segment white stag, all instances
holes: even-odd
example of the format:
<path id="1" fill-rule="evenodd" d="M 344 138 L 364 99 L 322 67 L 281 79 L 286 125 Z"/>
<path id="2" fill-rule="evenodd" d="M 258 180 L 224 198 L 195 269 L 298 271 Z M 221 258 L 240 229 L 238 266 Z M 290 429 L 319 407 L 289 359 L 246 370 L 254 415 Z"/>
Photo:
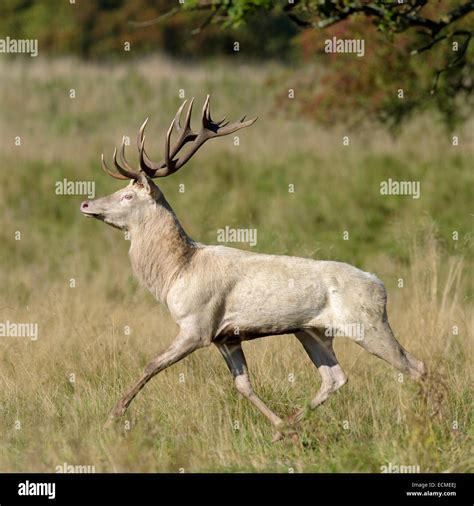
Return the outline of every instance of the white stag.
<path id="1" fill-rule="evenodd" d="M 275 441 L 287 436 L 297 439 L 295 425 L 308 410 L 300 409 L 285 422 L 278 416 L 257 396 L 252 387 L 242 347 L 243 341 L 271 335 L 295 334 L 321 375 L 322 384 L 309 406 L 315 408 L 346 383 L 347 379 L 333 351 L 333 336 L 343 333 L 365 349 L 415 379 L 420 380 L 425 376 L 425 365 L 406 351 L 396 340 L 389 325 L 386 310 L 386 291 L 382 282 L 375 276 L 344 263 L 256 253 L 220 246 L 204 245 L 193 240 L 184 230 L 160 189 L 153 183 L 152 178 L 168 176 L 183 167 L 205 141 L 230 134 L 253 124 L 257 118 L 229 123 L 224 121 L 216 122 L 211 119 L 208 95 L 203 108 L 201 130 L 197 134 L 191 129 L 190 122 L 193 100 L 189 105 L 183 127 L 180 120 L 186 101 L 180 107 L 167 133 L 163 163 L 156 163 L 150 160 L 144 148 L 144 122 L 138 134 L 139 170 L 133 169 L 125 159 L 123 143 L 118 163 L 116 149 L 113 158 L 117 172 L 110 171 L 102 158 L 103 169 L 114 178 L 131 181 L 126 187 L 108 196 L 80 204 L 82 213 L 130 233 L 131 243 L 129 254 L 135 275 L 168 310 L 179 328 L 178 334 L 167 349 L 148 364 L 142 376 L 118 402 L 110 414 L 109 423 L 122 416 L 136 395 L 153 376 L 200 348 L 215 344 L 223 356 L 233 376 L 237 390 L 260 410 L 276 428 Z M 171 136 L 174 130 L 178 136 L 171 148 Z M 181 148 L 188 143 L 190 148 L 183 153 Z"/>

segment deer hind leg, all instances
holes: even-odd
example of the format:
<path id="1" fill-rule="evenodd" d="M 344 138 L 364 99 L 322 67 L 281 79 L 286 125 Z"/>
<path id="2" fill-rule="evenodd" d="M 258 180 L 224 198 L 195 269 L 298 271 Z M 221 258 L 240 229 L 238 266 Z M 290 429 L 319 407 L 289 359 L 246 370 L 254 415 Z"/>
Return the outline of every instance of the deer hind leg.
<path id="1" fill-rule="evenodd" d="M 403 373 L 408 375 L 415 380 L 420 380 L 424 379 L 426 375 L 426 371 L 424 363 L 417 359 L 403 348 L 396 339 L 387 321 L 383 321 L 380 325 L 373 327 L 365 331 L 363 339 L 355 341 L 363 348 L 396 368 Z"/>
<path id="2" fill-rule="evenodd" d="M 278 435 L 278 439 L 274 439 L 274 441 L 284 438 L 283 429 L 284 424 L 283 420 L 274 413 L 255 393 L 250 381 L 246 360 L 240 342 L 236 343 L 228 344 L 215 343 L 220 352 L 224 358 L 229 369 L 233 376 L 235 386 L 239 393 L 247 399 L 271 422 L 273 426 L 279 429 Z M 290 431 L 287 435 L 295 437 L 295 431 Z"/>
<path id="3" fill-rule="evenodd" d="M 329 396 L 335 392 L 347 382 L 347 377 L 338 362 L 333 349 L 333 337 L 328 337 L 321 331 L 315 329 L 302 331 L 295 334 L 303 346 L 308 355 L 317 368 L 322 378 L 322 383 L 319 390 L 314 398 L 310 402 L 310 409 L 314 409 L 327 400 Z M 291 417 L 291 421 L 298 422 L 307 414 L 307 409 L 302 408 Z"/>
<path id="4" fill-rule="evenodd" d="M 143 374 L 140 378 L 119 400 L 111 412 L 105 426 L 109 426 L 123 415 L 130 404 L 135 397 L 151 378 L 168 367 L 184 358 L 198 348 L 202 346 L 202 342 L 198 339 L 191 338 L 180 333 L 166 351 L 159 355 L 148 364 Z"/>

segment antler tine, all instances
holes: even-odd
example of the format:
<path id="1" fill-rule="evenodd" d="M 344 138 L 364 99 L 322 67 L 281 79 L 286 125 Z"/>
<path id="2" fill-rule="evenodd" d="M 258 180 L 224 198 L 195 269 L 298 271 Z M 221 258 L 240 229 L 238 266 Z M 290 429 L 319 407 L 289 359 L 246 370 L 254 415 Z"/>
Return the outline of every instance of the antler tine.
<path id="1" fill-rule="evenodd" d="M 154 177 L 154 170 L 150 169 L 145 159 L 146 155 L 144 148 L 144 136 L 143 132 L 147 122 L 149 118 L 147 118 L 140 129 L 137 140 L 141 139 L 138 146 L 139 148 L 139 165 L 140 169 L 144 172 L 150 177 Z M 123 141 L 122 145 L 121 154 L 122 161 L 125 162 L 126 168 L 134 173 L 134 170 L 128 163 L 125 158 L 125 144 Z"/>
<path id="2" fill-rule="evenodd" d="M 181 127 L 180 120 L 182 111 L 186 104 L 188 100 L 185 100 L 178 110 L 175 116 L 174 125 L 176 130 L 178 134 L 178 137 L 175 142 L 171 151 L 170 156 L 172 160 L 175 156 L 187 142 L 195 140 L 198 135 L 192 131 L 190 124 L 191 115 L 194 101 L 194 96 L 191 100 L 186 114 L 184 127 Z"/>
<path id="3" fill-rule="evenodd" d="M 246 121 L 244 121 L 245 115 L 241 120 L 231 123 L 226 124 L 219 128 L 215 136 L 221 136 L 230 134 L 235 132 L 241 129 L 252 125 L 259 117 L 256 117 Z"/>
<path id="4" fill-rule="evenodd" d="M 135 170 L 128 162 L 125 156 L 125 141 L 123 138 L 121 148 L 119 155 L 121 163 L 124 165 L 127 170 L 131 172 L 135 172 Z"/>
<path id="5" fill-rule="evenodd" d="M 190 124 L 191 115 L 194 102 L 194 97 L 193 97 L 190 102 L 190 104 L 186 115 L 185 122 L 185 129 L 190 131 L 191 132 L 192 132 Z"/>
<path id="6" fill-rule="evenodd" d="M 114 172 L 109 169 L 105 162 L 104 154 L 102 152 L 101 157 L 101 161 L 102 169 L 109 175 L 115 178 L 120 180 L 124 180 L 128 179 L 128 178 L 120 174 L 118 174 Z"/>
<path id="7" fill-rule="evenodd" d="M 202 111 L 202 123 L 203 129 L 205 129 L 209 127 L 212 122 L 210 116 L 210 95 L 207 95 L 206 98 Z"/>
<path id="8" fill-rule="evenodd" d="M 178 109 L 175 115 L 174 122 L 177 132 L 180 133 L 183 129 L 181 126 L 180 121 L 181 115 L 184 108 L 187 102 L 187 98 L 181 105 Z M 191 106 L 192 108 L 192 104 L 191 102 Z"/>
<path id="9" fill-rule="evenodd" d="M 257 118 L 245 121 L 245 115 L 238 121 L 231 123 L 224 118 L 216 122 L 212 120 L 210 110 L 210 95 L 207 95 L 202 110 L 201 120 L 202 126 L 198 134 L 191 129 L 191 119 L 194 97 L 190 100 L 183 125 L 181 125 L 181 116 L 187 104 L 187 99 L 183 102 L 177 111 L 166 134 L 165 145 L 164 161 L 158 164 L 149 159 L 144 148 L 145 140 L 144 130 L 147 124 L 148 118 L 142 123 L 137 136 L 137 142 L 139 153 L 140 170 L 144 171 L 148 176 L 154 178 L 167 176 L 175 172 L 185 165 L 201 146 L 208 140 L 212 138 L 227 135 L 253 124 Z M 102 168 L 109 174 L 118 179 L 132 179 L 136 180 L 140 177 L 140 173 L 132 168 L 125 157 L 125 143 L 123 139 L 120 154 L 121 162 L 125 167 L 121 166 L 117 160 L 117 150 L 114 151 L 113 159 L 118 175 L 109 170 L 102 155 Z M 175 158 L 187 142 L 193 142 L 190 148 L 181 158 Z M 171 138 L 174 128 L 179 135 L 171 148 Z"/>
<path id="10" fill-rule="evenodd" d="M 177 160 L 173 169 L 174 172 L 180 169 L 206 141 L 212 138 L 227 135 L 253 124 L 257 119 L 257 117 L 247 121 L 242 121 L 246 118 L 243 116 L 241 120 L 231 123 L 227 122 L 223 123 L 224 119 L 217 123 L 212 120 L 210 110 L 210 95 L 207 95 L 202 111 L 202 128 L 190 149 L 182 158 Z"/>
<path id="11" fill-rule="evenodd" d="M 140 151 L 142 139 L 144 134 L 144 131 L 148 122 L 149 118 L 147 117 L 142 124 L 138 132 L 137 137 L 137 146 Z"/>
<path id="12" fill-rule="evenodd" d="M 114 151 L 113 158 L 114 165 L 118 172 L 127 178 L 136 180 L 139 178 L 139 174 L 135 171 L 131 171 L 121 167 L 117 160 L 117 150 L 115 147 Z"/>
<path id="13" fill-rule="evenodd" d="M 141 170 L 145 171 L 146 164 L 144 160 L 144 136 L 142 136 L 141 139 L 141 141 L 139 145 L 139 163 Z"/>
<path id="14" fill-rule="evenodd" d="M 171 136 L 173 129 L 176 125 L 177 119 L 176 115 L 171 123 L 166 136 L 165 144 L 164 163 L 164 167 L 161 168 L 159 174 L 157 174 L 157 177 L 164 177 L 174 172 L 175 168 L 175 163 L 173 159 L 174 155 L 180 149 L 177 146 L 178 142 L 174 145 L 172 150 L 170 151 Z M 179 123 L 179 117 L 178 120 Z"/>
<path id="15" fill-rule="evenodd" d="M 155 177 L 154 175 L 155 171 L 161 167 L 164 163 L 157 164 L 150 159 L 147 154 L 143 148 L 143 153 L 142 160 L 140 164 L 141 169 L 145 171 L 150 177 Z M 140 153 L 142 141 L 144 136 L 144 131 L 147 124 L 149 118 L 147 117 L 141 126 L 137 135 L 137 147 Z"/>
<path id="16" fill-rule="evenodd" d="M 175 125 L 176 119 L 173 119 L 167 132 L 165 141 L 164 162 L 167 169 L 169 169 L 172 165 L 172 160 L 170 157 L 170 144 L 171 136 L 173 129 Z"/>
<path id="17" fill-rule="evenodd" d="M 206 126 L 224 126 L 230 123 L 228 120 L 226 123 L 226 116 L 219 121 L 213 121 L 211 117 L 210 108 L 210 95 L 207 95 L 205 105 L 204 103 L 203 112 L 203 118 L 206 122 Z"/>
<path id="18" fill-rule="evenodd" d="M 156 177 L 155 174 L 156 170 L 151 170 L 147 163 L 145 159 L 146 156 L 144 148 L 145 137 L 143 134 L 141 137 L 141 141 L 139 147 L 139 163 L 140 169 L 146 173 L 149 177 Z"/>
<path id="19" fill-rule="evenodd" d="M 208 94 L 203 108 L 202 121 L 204 130 L 203 135 L 206 139 L 230 134 L 236 131 L 251 125 L 257 120 L 257 117 L 247 121 L 245 121 L 246 115 L 242 116 L 241 120 L 234 122 L 224 122 L 225 118 L 218 122 L 214 122 L 211 117 L 210 110 L 210 97 Z M 201 135 L 201 131 L 199 135 Z"/>
<path id="20" fill-rule="evenodd" d="M 170 163 L 185 144 L 196 139 L 197 134 L 192 131 L 190 123 L 194 100 L 194 96 L 190 101 L 183 126 L 181 126 L 181 117 L 183 110 L 188 102 L 185 100 L 178 109 L 175 115 L 171 130 L 167 133 L 167 143 L 170 142 L 173 126 L 179 135 L 172 148 L 168 150 L 168 159 Z M 170 170 L 164 170 L 168 165 L 167 160 L 160 163 L 153 162 L 148 156 L 144 148 L 143 149 L 140 165 L 142 169 L 151 177 L 162 177 L 169 174 Z M 137 138 L 138 149 L 141 150 L 141 146 L 144 136 L 144 132 L 148 119 L 148 117 L 140 128 Z"/>

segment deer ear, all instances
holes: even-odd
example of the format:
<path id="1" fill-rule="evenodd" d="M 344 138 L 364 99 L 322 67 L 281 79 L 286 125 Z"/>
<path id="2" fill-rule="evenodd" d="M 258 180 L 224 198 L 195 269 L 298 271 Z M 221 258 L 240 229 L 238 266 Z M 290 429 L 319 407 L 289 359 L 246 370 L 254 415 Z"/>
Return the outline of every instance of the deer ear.
<path id="1" fill-rule="evenodd" d="M 156 185 L 153 182 L 146 174 L 144 171 L 140 171 L 140 177 L 138 181 L 143 187 L 147 192 L 149 195 L 154 196 L 157 194 L 158 189 Z"/>

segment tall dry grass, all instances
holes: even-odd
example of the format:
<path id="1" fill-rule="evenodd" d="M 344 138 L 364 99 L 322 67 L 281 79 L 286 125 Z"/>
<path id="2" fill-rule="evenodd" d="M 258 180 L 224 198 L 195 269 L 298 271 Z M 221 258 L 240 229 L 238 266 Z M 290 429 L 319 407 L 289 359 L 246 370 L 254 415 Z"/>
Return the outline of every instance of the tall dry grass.
<path id="1" fill-rule="evenodd" d="M 328 131 L 273 110 L 275 88 L 266 86 L 287 71 L 275 65 L 261 68 L 224 64 L 192 69 L 163 59 L 104 67 L 70 61 L 0 65 L 0 153 L 1 269 L 0 321 L 38 322 L 40 339 L 0 338 L 0 471 L 52 471 L 63 463 L 95 466 L 95 471 L 256 471 L 307 472 L 374 471 L 389 463 L 419 466 L 420 471 L 472 471 L 472 289 L 469 216 L 471 172 L 469 142 L 453 151 L 449 137 L 430 117 L 414 121 L 397 140 L 380 131 L 351 133 L 351 150 L 342 147 L 343 126 Z M 376 273 L 385 281 L 389 294 L 389 317 L 396 336 L 409 351 L 426 362 L 430 375 L 423 389 L 353 343 L 337 339 L 336 350 L 350 382 L 301 424 L 301 444 L 270 444 L 272 431 L 264 418 L 236 394 L 224 362 L 213 347 L 199 351 L 152 380 L 132 404 L 122 431 L 103 432 L 102 425 L 108 412 L 124 389 L 137 378 L 145 364 L 168 344 L 177 330 L 166 312 L 132 279 L 124 236 L 100 223 L 83 220 L 77 211 L 81 196 L 57 196 L 53 184 L 62 178 L 96 180 L 98 195 L 114 190 L 118 184 L 98 172 L 98 155 L 135 127 L 146 116 L 158 116 L 149 129 L 158 136 L 151 149 L 158 149 L 164 125 L 159 123 L 172 116 L 180 86 L 201 98 L 209 89 L 215 93 L 215 109 L 237 117 L 243 109 L 261 115 L 253 133 L 242 134 L 240 150 L 225 142 L 201 152 L 200 160 L 162 186 L 192 236 L 206 242 L 216 242 L 216 229 L 224 225 L 258 227 L 258 250 L 344 260 Z M 321 379 L 294 336 L 276 336 L 244 344 L 255 389 L 274 411 L 285 416 L 314 396 Z M 377 183 L 389 177 L 422 180 L 422 199 L 381 198 Z M 67 97 L 70 86 L 79 90 L 75 103 Z M 20 149 L 12 144 L 16 134 L 24 138 Z M 288 195 L 288 183 L 295 183 L 296 195 Z M 176 187 L 183 182 L 188 190 L 182 195 Z M 342 240 L 343 230 L 350 230 L 350 241 Z M 452 230 L 459 231 L 459 240 L 452 241 Z"/>

